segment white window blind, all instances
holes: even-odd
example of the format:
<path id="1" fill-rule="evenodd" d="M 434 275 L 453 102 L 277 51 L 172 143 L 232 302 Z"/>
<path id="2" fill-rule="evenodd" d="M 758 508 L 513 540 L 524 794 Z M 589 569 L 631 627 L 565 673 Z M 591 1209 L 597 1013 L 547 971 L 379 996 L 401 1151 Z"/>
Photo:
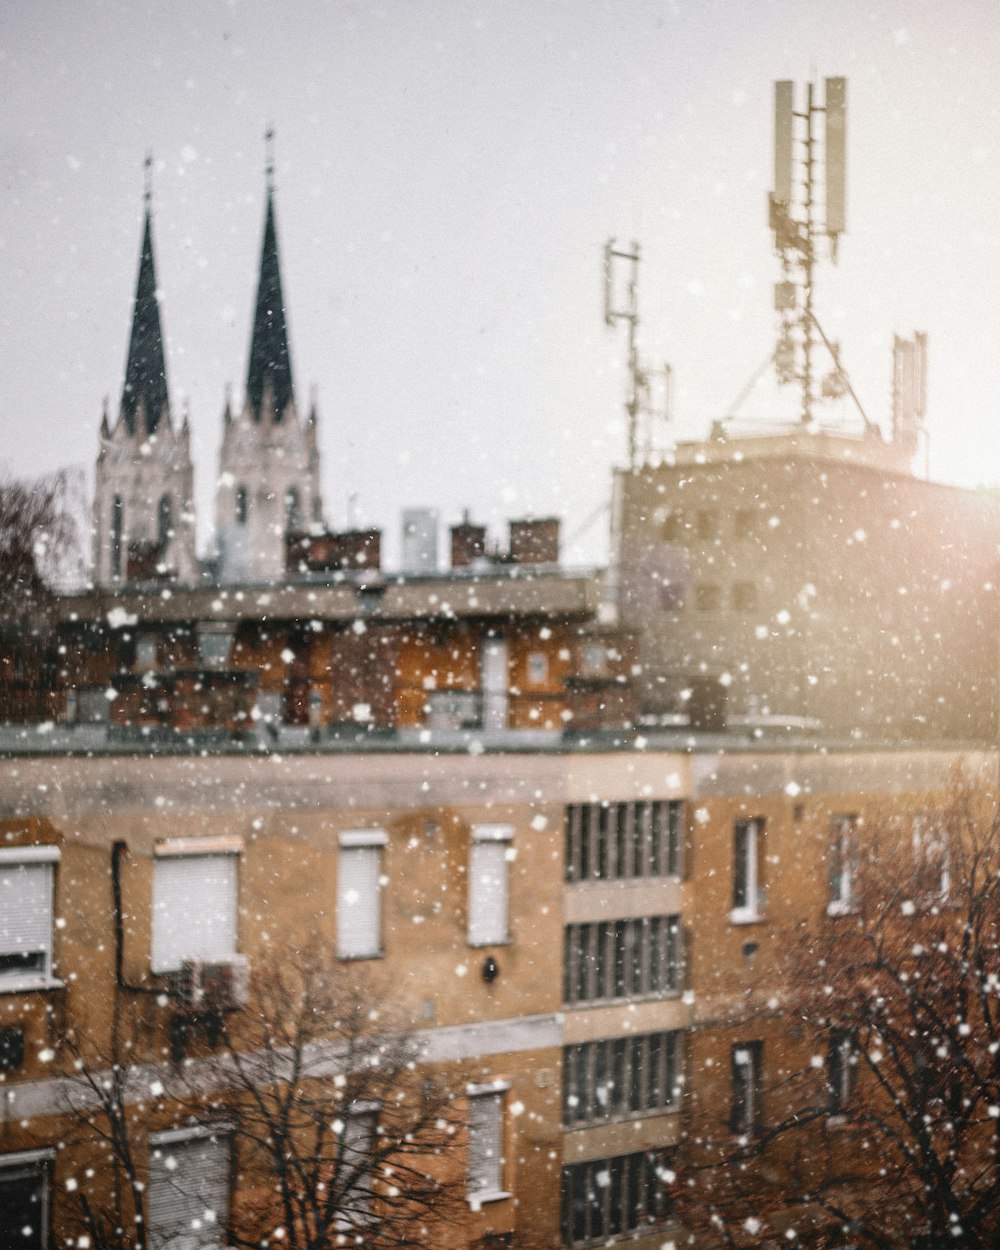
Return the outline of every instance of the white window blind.
<path id="1" fill-rule="evenodd" d="M 507 942 L 509 934 L 509 872 L 508 849 L 513 836 L 513 827 L 505 825 L 473 825 L 469 871 L 468 942 L 472 945 L 484 945 Z"/>
<path id="2" fill-rule="evenodd" d="M 337 953 L 340 958 L 376 957 L 381 954 L 381 868 L 382 848 L 387 840 L 384 833 L 375 830 L 347 832 L 341 835 L 338 868 L 337 927 Z"/>
<path id="3" fill-rule="evenodd" d="M 230 1139 L 224 1135 L 200 1134 L 196 1136 L 158 1142 L 154 1137 L 150 1155 L 148 1194 L 148 1218 L 151 1250 L 199 1250 L 224 1244 L 228 1211 L 230 1168 Z"/>
<path id="4" fill-rule="evenodd" d="M 469 1198 L 481 1200 L 486 1197 L 499 1195 L 502 1191 L 503 1159 L 503 1092 L 492 1090 L 471 1094 L 469 1100 L 468 1192 Z"/>
<path id="5" fill-rule="evenodd" d="M 49 848 L 26 848 L 17 859 L 5 855 L 0 858 L 0 982 L 28 978 L 47 980 L 51 974 L 54 866 L 52 861 L 59 852 L 53 850 L 44 860 L 34 853 Z"/>
<path id="6" fill-rule="evenodd" d="M 177 971 L 184 961 L 201 960 L 209 962 L 223 960 L 236 953 L 237 929 L 237 882 L 238 856 L 234 854 L 189 854 L 157 858 L 154 862 L 152 939 L 152 967 L 154 972 Z"/>

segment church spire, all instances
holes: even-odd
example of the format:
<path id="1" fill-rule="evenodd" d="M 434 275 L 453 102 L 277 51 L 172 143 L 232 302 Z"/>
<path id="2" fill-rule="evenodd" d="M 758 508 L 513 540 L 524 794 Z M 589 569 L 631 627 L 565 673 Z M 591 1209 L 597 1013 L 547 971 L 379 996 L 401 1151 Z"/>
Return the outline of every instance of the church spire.
<path id="1" fill-rule="evenodd" d="M 251 339 L 247 383 L 247 396 L 253 419 L 260 422 L 265 391 L 269 389 L 273 403 L 274 421 L 281 422 L 287 406 L 294 396 L 284 301 L 282 292 L 274 210 L 273 161 L 271 145 L 274 132 L 269 128 L 266 133 L 267 151 L 266 178 L 266 212 L 258 288 Z"/>
<path id="2" fill-rule="evenodd" d="M 169 403 L 153 251 L 151 219 L 151 158 L 148 154 L 145 161 L 144 220 L 143 239 L 122 399 L 122 415 L 129 435 L 137 433 L 137 414 L 141 406 L 145 413 L 146 428 L 138 432 L 146 435 L 154 433 Z"/>

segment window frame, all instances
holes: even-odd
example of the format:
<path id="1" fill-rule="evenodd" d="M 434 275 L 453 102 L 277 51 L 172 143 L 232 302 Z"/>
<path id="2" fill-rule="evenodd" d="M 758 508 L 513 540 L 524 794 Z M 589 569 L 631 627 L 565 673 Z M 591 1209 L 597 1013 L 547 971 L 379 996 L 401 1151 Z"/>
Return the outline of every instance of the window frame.
<path id="1" fill-rule="evenodd" d="M 37 1176 L 41 1198 L 40 1205 L 39 1236 L 36 1244 L 42 1250 L 48 1250 L 52 1244 L 51 1229 L 51 1196 L 55 1150 L 50 1148 L 0 1153 L 0 1185 L 5 1178 L 9 1181 Z M 25 1239 L 25 1250 L 31 1250 L 31 1243 Z"/>
<path id="2" fill-rule="evenodd" d="M 620 1002 L 629 1000 L 665 998 L 682 994 L 685 977 L 685 935 L 680 913 L 659 914 L 574 923 L 564 925 L 563 992 L 565 1005 Z"/>
<path id="3" fill-rule="evenodd" d="M 53 975 L 54 957 L 56 870 L 61 860 L 61 848 L 51 844 L 0 848 L 0 876 L 5 870 L 15 872 L 22 869 L 33 871 L 41 877 L 43 889 L 46 895 L 47 915 L 42 919 L 48 922 L 44 948 L 22 952 L 26 955 L 41 953 L 43 967 L 22 971 L 15 967 L 8 971 L 0 971 L 0 994 L 48 989 L 59 986 L 61 982 Z M 11 949 L 0 952 L 3 957 L 16 957 L 21 951 L 15 946 Z"/>
<path id="4" fill-rule="evenodd" d="M 563 1047 L 563 1082 L 562 1125 L 567 1130 L 647 1118 L 651 1115 L 672 1113 L 679 1111 L 683 1029 L 669 1029 L 573 1043 Z M 602 1099 L 601 1086 L 608 1090 Z"/>
<path id="5" fill-rule="evenodd" d="M 860 817 L 855 813 L 833 813 L 829 819 L 828 852 L 828 900 L 826 909 L 828 916 L 839 916 L 851 913 L 856 905 L 854 885 L 858 864 L 857 832 L 861 825 Z"/>
<path id="6" fill-rule="evenodd" d="M 764 919 L 766 902 L 761 870 L 766 825 L 763 817 L 738 818 L 733 825 L 732 892 L 732 906 L 730 912 L 730 922 L 734 924 L 758 923 Z"/>
<path id="7" fill-rule="evenodd" d="M 827 1064 L 826 1069 L 829 1100 L 829 1112 L 832 1117 L 842 1117 L 853 1094 L 857 1078 L 858 1050 L 855 1039 L 849 1031 L 839 1029 L 831 1030 L 828 1042 Z"/>
<path id="8" fill-rule="evenodd" d="M 513 825 L 496 823 L 471 825 L 467 879 L 467 943 L 473 947 L 485 947 L 509 944 L 511 940 L 510 923 L 510 868 L 515 830 Z M 486 848 L 500 848 L 499 862 L 502 867 L 502 877 L 496 893 L 501 896 L 501 913 L 495 920 L 495 928 L 487 932 L 489 927 L 487 912 L 491 894 L 480 886 L 484 879 L 476 862 L 482 855 Z"/>
<path id="9" fill-rule="evenodd" d="M 336 896 L 336 955 L 338 959 L 348 961 L 378 958 L 383 958 L 385 953 L 384 944 L 382 894 L 384 878 L 384 852 L 389 843 L 388 832 L 380 828 L 347 830 L 339 833 Z M 375 887 L 370 906 L 375 918 L 371 927 L 376 939 L 361 949 L 360 937 L 352 937 L 348 922 L 350 917 L 344 906 L 353 906 L 353 901 L 347 900 L 344 885 L 344 855 L 353 852 L 375 852 L 376 860 Z"/>
<path id="10" fill-rule="evenodd" d="M 734 1043 L 731 1049 L 731 1098 L 730 1127 L 732 1132 L 740 1137 L 752 1138 L 760 1132 L 762 1121 L 762 1074 L 763 1040 L 755 1040 Z"/>

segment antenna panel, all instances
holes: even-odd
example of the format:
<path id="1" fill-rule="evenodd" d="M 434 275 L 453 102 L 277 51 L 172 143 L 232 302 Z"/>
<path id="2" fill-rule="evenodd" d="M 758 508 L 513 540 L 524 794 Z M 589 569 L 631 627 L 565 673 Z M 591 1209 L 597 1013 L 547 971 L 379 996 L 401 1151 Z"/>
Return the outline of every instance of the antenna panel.
<path id="1" fill-rule="evenodd" d="M 792 168 L 794 85 L 792 81 L 775 81 L 774 189 L 774 199 L 787 205 L 791 203 L 792 195 Z"/>
<path id="2" fill-rule="evenodd" d="M 846 229 L 846 199 L 845 192 L 846 170 L 846 79 L 842 77 L 825 79 L 826 147 L 826 233 L 834 238 Z"/>

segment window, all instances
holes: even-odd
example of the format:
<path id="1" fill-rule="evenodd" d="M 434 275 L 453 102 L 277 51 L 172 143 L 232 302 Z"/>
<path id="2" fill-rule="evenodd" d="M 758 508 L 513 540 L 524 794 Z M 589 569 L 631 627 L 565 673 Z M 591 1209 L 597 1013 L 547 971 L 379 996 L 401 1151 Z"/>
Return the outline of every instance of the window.
<path id="1" fill-rule="evenodd" d="M 663 523 L 662 534 L 665 541 L 670 542 L 676 542 L 684 539 L 686 528 L 685 519 L 681 511 L 673 511 L 667 515 Z"/>
<path id="2" fill-rule="evenodd" d="M 148 1190 L 148 1219 L 151 1250 L 195 1250 L 224 1245 L 229 1206 L 231 1143 L 226 1132 L 204 1129 L 173 1131 L 151 1135 Z"/>
<path id="3" fill-rule="evenodd" d="M 757 1040 L 738 1044 L 732 1048 L 731 1061 L 732 1089 L 731 1130 L 743 1136 L 753 1135 L 760 1127 L 762 1041 Z"/>
<path id="4" fill-rule="evenodd" d="M 948 830 L 924 812 L 918 812 L 913 815 L 912 828 L 912 841 L 914 861 L 914 893 L 927 905 L 947 899 L 951 886 L 951 858 L 948 843 Z"/>
<path id="5" fill-rule="evenodd" d="M 382 852 L 389 839 L 383 830 L 346 831 L 340 835 L 339 848 L 337 914 L 337 953 L 340 958 L 368 958 L 381 956 L 381 922 Z"/>
<path id="6" fill-rule="evenodd" d="M 171 496 L 164 494 L 159 501 L 157 515 L 157 540 L 161 551 L 165 549 L 173 533 L 172 508 Z"/>
<path id="7" fill-rule="evenodd" d="M 720 610 L 722 599 L 720 586 L 710 583 L 699 583 L 695 589 L 695 604 L 698 611 L 707 612 L 715 612 Z"/>
<path id="8" fill-rule="evenodd" d="M 377 1105 L 354 1103 L 347 1114 L 334 1124 L 334 1128 L 342 1142 L 343 1148 L 337 1185 L 342 1194 L 340 1202 L 341 1215 L 337 1226 L 343 1231 L 361 1228 L 370 1222 L 372 1214 L 372 1190 L 371 1177 L 377 1126 Z"/>
<path id="9" fill-rule="evenodd" d="M 738 509 L 735 514 L 734 531 L 736 540 L 747 540 L 755 535 L 757 525 L 758 511 L 754 509 Z"/>
<path id="10" fill-rule="evenodd" d="M 697 531 L 699 540 L 703 542 L 713 542 L 719 537 L 720 529 L 719 515 L 717 511 L 711 510 L 700 510 L 697 515 Z"/>
<path id="11" fill-rule="evenodd" d="M 676 1107 L 678 1097 L 678 1073 L 679 1031 L 669 1031 L 643 1035 L 601 1040 L 563 1047 L 563 1123 L 568 1127 L 626 1117 Z"/>
<path id="12" fill-rule="evenodd" d="M 572 1164 L 562 1168 L 562 1244 L 570 1247 L 608 1240 L 665 1220 L 669 1215 L 669 1205 L 664 1192 L 665 1157 L 659 1152 L 639 1152 L 630 1154 Z"/>
<path id="13" fill-rule="evenodd" d="M 851 1034 L 841 1030 L 835 1030 L 829 1038 L 827 1072 L 830 1100 L 830 1110 L 832 1114 L 842 1113 L 851 1097 L 855 1081 L 857 1068 L 857 1053 Z"/>
<path id="14" fill-rule="evenodd" d="M 111 549 L 110 553 L 111 567 L 111 575 L 115 578 L 121 578 L 123 569 L 124 533 L 124 505 L 120 496 L 115 495 L 112 502 L 111 521 Z"/>
<path id="15" fill-rule="evenodd" d="M 761 862 L 763 845 L 764 823 L 760 818 L 737 820 L 734 825 L 733 856 L 733 889 L 731 919 L 732 923 L 746 923 L 760 919 L 764 911 L 765 895 L 761 880 Z"/>
<path id="16" fill-rule="evenodd" d="M 635 803 L 615 802 L 572 804 L 565 809 L 565 878 L 567 882 L 670 876 L 680 876 L 683 868 L 683 804 L 678 801 L 646 801 Z"/>
<path id="17" fill-rule="evenodd" d="M 732 594 L 732 604 L 734 611 L 747 612 L 755 611 L 758 606 L 757 588 L 755 583 L 747 581 L 742 581 L 734 584 Z"/>
<path id="18" fill-rule="evenodd" d="M 485 824 L 472 826 L 469 869 L 468 944 L 480 946 L 506 942 L 508 938 L 509 906 L 509 859 L 512 854 L 513 826 Z"/>
<path id="19" fill-rule="evenodd" d="M 238 839 L 219 839 L 199 841 L 189 839 L 168 840 L 155 849 L 153 883 L 152 950 L 151 965 L 154 973 L 176 972 L 187 961 L 223 962 L 236 954 L 237 946 Z"/>
<path id="20" fill-rule="evenodd" d="M 285 518 L 285 530 L 294 530 L 301 527 L 301 514 L 300 497 L 297 489 L 293 486 L 287 489 L 284 496 Z"/>
<path id="21" fill-rule="evenodd" d="M 248 522 L 249 500 L 248 490 L 245 485 L 240 484 L 236 487 L 234 514 L 236 524 L 244 525 Z"/>
<path id="22" fill-rule="evenodd" d="M 856 831 L 859 823 L 857 815 L 839 814 L 831 817 L 828 855 L 829 897 L 827 910 L 830 915 L 843 914 L 851 909 L 854 901 L 854 883 L 857 856 Z"/>
<path id="23" fill-rule="evenodd" d="M 59 848 L 52 846 L 0 848 L 0 990 L 43 987 L 52 982 L 52 946 L 54 869 L 59 857 Z"/>
<path id="24" fill-rule="evenodd" d="M 531 685 L 543 685 L 548 681 L 549 671 L 548 657 L 546 652 L 530 652 L 527 657 L 527 682 Z"/>
<path id="25" fill-rule="evenodd" d="M 509 1086 L 508 1082 L 495 1082 L 487 1085 L 474 1085 L 469 1087 L 468 1198 L 475 1203 L 506 1196 L 503 1186 L 503 1159 L 504 1095 Z"/>
<path id="26" fill-rule="evenodd" d="M 568 1003 L 656 995 L 680 990 L 683 978 L 683 935 L 679 917 L 674 915 L 615 920 L 567 925 L 564 934 L 564 1001 Z"/>
<path id="27" fill-rule="evenodd" d="M 0 1245 L 16 1247 L 20 1250 L 42 1250 L 49 1245 L 48 1229 L 49 1171 L 51 1167 L 52 1151 L 26 1151 L 15 1154 L 0 1155 Z"/>

